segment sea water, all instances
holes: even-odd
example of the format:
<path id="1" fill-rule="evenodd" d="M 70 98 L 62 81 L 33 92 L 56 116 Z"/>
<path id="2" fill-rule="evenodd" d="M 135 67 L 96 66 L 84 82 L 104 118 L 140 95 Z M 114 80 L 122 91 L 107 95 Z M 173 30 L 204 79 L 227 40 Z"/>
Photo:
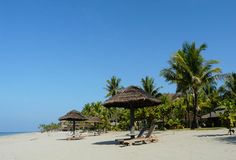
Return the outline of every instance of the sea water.
<path id="1" fill-rule="evenodd" d="M 26 132 L 0 132 L 0 136 L 4 136 L 13 135 L 25 133 L 28 133 Z"/>

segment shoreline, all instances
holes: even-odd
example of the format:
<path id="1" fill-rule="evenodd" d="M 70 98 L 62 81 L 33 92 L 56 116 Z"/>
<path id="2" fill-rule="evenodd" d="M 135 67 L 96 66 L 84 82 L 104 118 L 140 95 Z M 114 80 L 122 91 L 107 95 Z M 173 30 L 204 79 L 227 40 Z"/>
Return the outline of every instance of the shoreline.
<path id="1" fill-rule="evenodd" d="M 4 138 L 15 137 L 17 138 L 17 136 L 32 135 L 36 133 L 41 133 L 38 131 L 34 131 L 36 132 L 0 132 L 0 138 L 0 139 Z M 1 134 L 2 133 L 10 133 L 8 134 Z"/>

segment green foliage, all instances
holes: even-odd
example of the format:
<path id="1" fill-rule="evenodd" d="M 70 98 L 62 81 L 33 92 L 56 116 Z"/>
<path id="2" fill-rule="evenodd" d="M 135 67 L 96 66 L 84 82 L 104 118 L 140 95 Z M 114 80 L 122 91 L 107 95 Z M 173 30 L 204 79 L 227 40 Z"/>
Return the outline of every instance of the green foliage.
<path id="1" fill-rule="evenodd" d="M 225 101 L 221 102 L 221 108 L 224 109 L 224 113 L 222 114 L 221 115 L 221 119 L 226 122 L 226 127 L 229 128 L 233 127 L 235 122 L 236 122 L 236 106 L 235 102 L 234 102 L 231 100 L 223 100 Z"/>
<path id="2" fill-rule="evenodd" d="M 109 108 L 109 109 L 104 107 L 101 102 L 97 102 L 93 103 L 89 103 L 85 105 L 81 113 L 86 116 L 89 117 L 99 117 L 102 121 L 102 123 L 97 126 L 99 129 L 112 130 L 117 130 L 115 131 L 122 130 L 128 130 L 129 128 L 129 110 L 127 109 L 123 109 Z M 117 119 L 119 123 L 116 123 L 119 125 L 112 126 L 110 121 L 112 120 L 116 120 Z"/>
<path id="3" fill-rule="evenodd" d="M 170 119 L 167 121 L 167 125 L 168 123 L 169 128 L 174 129 L 180 129 L 184 128 L 182 124 L 181 126 L 181 123 L 179 119 Z"/>
<path id="4" fill-rule="evenodd" d="M 216 111 L 216 110 L 220 105 L 220 103 L 219 103 L 221 100 L 220 93 L 218 89 L 216 88 L 216 84 L 212 85 L 206 85 L 203 90 L 204 90 L 204 94 L 202 96 L 200 100 L 201 100 L 201 104 L 200 106 L 202 110 L 202 113 L 207 114 L 205 113 L 210 113 Z"/>
<path id="5" fill-rule="evenodd" d="M 171 115 L 170 117 L 174 119 L 177 119 L 179 121 L 185 117 L 186 113 L 186 109 L 187 109 L 185 104 L 184 103 L 184 98 L 182 97 L 183 98 L 179 98 L 172 102 L 171 103 L 172 106 L 171 111 Z M 184 122 L 180 122 L 183 123 L 184 125 Z"/>
<path id="6" fill-rule="evenodd" d="M 157 107 L 157 111 L 160 118 L 162 122 L 163 126 L 162 125 L 163 129 L 165 128 L 165 124 L 167 120 L 167 118 L 169 118 L 171 110 L 172 110 L 172 107 L 170 99 L 167 95 L 163 95 L 161 98 L 161 105 Z"/>
<path id="7" fill-rule="evenodd" d="M 81 113 L 86 116 L 89 117 L 98 117 L 100 118 L 102 123 L 98 125 L 98 128 L 101 129 L 110 129 L 111 126 L 109 120 L 109 110 L 103 106 L 102 107 L 102 102 L 96 102 L 94 103 L 89 103 L 85 105 Z"/>
<path id="8" fill-rule="evenodd" d="M 40 131 L 42 132 L 57 131 L 59 130 L 61 126 L 59 125 L 61 124 L 56 123 L 52 123 L 50 124 L 40 124 L 39 127 Z"/>
<path id="9" fill-rule="evenodd" d="M 121 114 L 120 114 L 118 127 L 122 130 L 129 130 L 130 120 L 130 113 L 128 109 L 121 109 Z"/>

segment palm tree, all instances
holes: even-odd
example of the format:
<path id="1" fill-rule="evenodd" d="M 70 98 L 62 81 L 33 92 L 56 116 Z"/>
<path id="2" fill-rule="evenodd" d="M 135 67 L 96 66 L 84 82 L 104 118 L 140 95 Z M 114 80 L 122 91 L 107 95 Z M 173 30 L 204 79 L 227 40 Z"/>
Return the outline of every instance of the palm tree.
<path id="1" fill-rule="evenodd" d="M 111 97 L 116 95 L 120 89 L 124 88 L 120 86 L 121 79 L 116 77 L 117 76 L 111 76 L 113 77 L 109 80 L 107 80 L 107 84 L 105 89 L 109 92 L 107 93 L 106 97 Z M 114 117 L 115 121 L 115 126 L 116 126 L 118 119 L 119 113 L 117 112 L 119 112 L 117 108 L 111 108 L 113 109 L 109 109 L 110 115 L 110 119 L 113 119 Z"/>
<path id="2" fill-rule="evenodd" d="M 220 91 L 226 99 L 227 98 L 231 98 L 235 100 L 236 100 L 236 73 L 232 73 L 225 76 L 225 83 L 221 88 L 220 86 Z"/>
<path id="3" fill-rule="evenodd" d="M 111 79 L 106 81 L 107 83 L 106 88 L 105 88 L 108 92 L 106 96 L 106 97 L 110 97 L 116 95 L 118 92 L 122 87 L 120 85 L 121 79 L 116 77 L 117 76 L 112 76 L 112 77 Z"/>
<path id="4" fill-rule="evenodd" d="M 191 129 L 194 129 L 198 127 L 197 117 L 198 107 L 198 102 L 199 94 L 203 87 L 206 85 L 215 81 L 222 69 L 218 68 L 212 68 L 213 65 L 218 63 L 219 62 L 215 60 L 205 61 L 201 53 L 203 51 L 207 48 L 206 44 L 202 44 L 198 49 L 195 44 L 196 43 L 184 43 L 182 49 L 177 51 L 177 53 L 173 56 L 169 62 L 170 67 L 161 71 L 161 75 L 165 77 L 167 81 L 171 82 L 172 83 L 176 83 L 178 87 L 180 86 L 184 87 L 183 91 L 189 91 L 192 97 L 193 109 L 193 119 L 191 127 Z"/>
<path id="5" fill-rule="evenodd" d="M 154 81 L 155 80 L 151 77 L 147 76 L 146 77 L 141 79 L 142 89 L 143 87 L 144 91 L 150 94 L 155 97 L 158 97 L 162 94 L 160 93 L 159 92 L 159 91 L 161 87 L 156 88 Z"/>

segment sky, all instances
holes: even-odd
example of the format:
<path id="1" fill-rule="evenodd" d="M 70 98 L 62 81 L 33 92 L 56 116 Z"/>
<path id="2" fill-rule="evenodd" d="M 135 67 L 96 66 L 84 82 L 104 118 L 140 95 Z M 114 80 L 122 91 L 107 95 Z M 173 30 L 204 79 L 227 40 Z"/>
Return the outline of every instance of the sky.
<path id="1" fill-rule="evenodd" d="M 175 92 L 175 85 L 171 85 L 160 76 L 160 71 L 168 66 L 167 62 L 174 53 L 181 47 L 184 42 L 195 42 L 198 46 L 203 43 L 207 44 L 208 48 L 203 54 L 206 59 L 215 59 L 221 61 L 216 67 L 221 67 L 224 73 L 235 71 L 236 65 L 236 1 L 232 0 L 145 0 L 29 0 L 0 0 L 0 132 L 7 131 L 36 131 L 41 123 L 58 122 L 58 118 L 67 112 L 73 109 L 81 110 L 83 106 L 87 103 L 105 100 L 106 91 L 105 89 L 106 81 L 114 75 L 122 79 L 121 84 L 125 87 L 131 85 L 140 85 L 141 77 L 150 76 L 154 78 L 156 86 L 163 86 L 160 92 Z"/>

